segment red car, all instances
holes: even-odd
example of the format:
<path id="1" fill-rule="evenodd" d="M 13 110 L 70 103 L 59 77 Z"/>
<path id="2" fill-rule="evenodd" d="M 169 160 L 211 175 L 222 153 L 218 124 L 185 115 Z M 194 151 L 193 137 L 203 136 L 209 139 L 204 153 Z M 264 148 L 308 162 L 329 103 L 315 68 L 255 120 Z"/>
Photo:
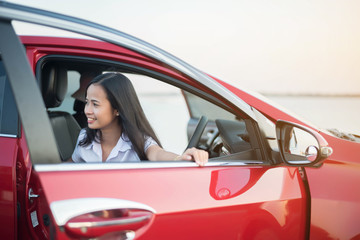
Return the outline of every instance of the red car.
<path id="1" fill-rule="evenodd" d="M 75 18 L 0 1 L 0 231 L 2 239 L 259 239 L 360 239 L 360 143 L 334 137 L 292 116 L 259 98 L 204 73 L 164 51 L 145 42 L 116 30 Z M 81 87 L 81 80 L 88 74 L 98 74 L 104 72 L 120 72 L 128 76 L 133 82 L 145 111 L 164 146 L 173 151 L 184 151 L 185 147 L 194 146 L 210 152 L 209 162 L 202 168 L 194 163 L 183 161 L 97 164 L 64 162 L 72 153 L 80 130 L 83 126 L 83 102 L 73 94 Z M 28 36 L 18 36 L 13 27 L 13 21 L 27 22 L 60 29 L 89 36 L 94 39 Z M 153 97 L 153 88 L 157 91 L 157 98 Z"/>

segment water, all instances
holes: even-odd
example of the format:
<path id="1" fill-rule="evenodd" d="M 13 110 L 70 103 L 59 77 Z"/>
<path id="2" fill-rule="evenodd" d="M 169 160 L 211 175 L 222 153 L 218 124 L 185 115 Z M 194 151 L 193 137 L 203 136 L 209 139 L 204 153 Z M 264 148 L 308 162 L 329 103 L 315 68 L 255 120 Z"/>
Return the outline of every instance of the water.
<path id="1" fill-rule="evenodd" d="M 305 119 L 322 129 L 329 129 L 335 128 L 342 131 L 355 134 L 360 135 L 360 126 L 359 122 L 360 116 L 360 97 L 345 97 L 301 96 L 268 96 L 268 98 L 276 102 L 297 115 Z"/>

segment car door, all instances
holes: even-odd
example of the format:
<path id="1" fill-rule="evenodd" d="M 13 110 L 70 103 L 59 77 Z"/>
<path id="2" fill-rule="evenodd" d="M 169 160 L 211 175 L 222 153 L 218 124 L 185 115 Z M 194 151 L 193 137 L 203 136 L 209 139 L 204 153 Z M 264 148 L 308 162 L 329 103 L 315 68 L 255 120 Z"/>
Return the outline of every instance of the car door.
<path id="1" fill-rule="evenodd" d="M 68 165 L 56 166 L 36 165 L 34 175 L 30 182 L 36 185 L 36 178 L 42 185 L 33 191 L 40 196 L 37 200 L 39 207 L 36 212 L 41 225 L 43 216 L 50 215 L 54 218 L 50 225 L 43 227 L 50 235 L 92 238 L 102 236 L 106 233 L 115 234 L 133 234 L 140 239 L 235 239 L 259 239 L 270 236 L 274 239 L 286 239 L 290 236 L 300 239 L 304 238 L 306 204 L 304 190 L 300 188 L 302 180 L 296 168 L 270 168 L 250 165 L 229 167 L 197 167 L 190 163 L 145 163 L 139 164 L 90 165 L 80 164 L 76 166 Z M 51 225 L 56 231 L 51 233 Z"/>
<path id="2" fill-rule="evenodd" d="M 261 157 L 255 161 L 251 159 L 210 161 L 206 167 L 199 167 L 193 162 L 157 162 L 102 164 L 71 164 L 61 163 L 54 137 L 39 90 L 21 44 L 8 21 L 1 21 L 1 33 L 6 33 L 6 40 L 0 41 L 0 45 L 5 67 L 13 90 L 27 143 L 22 150 L 29 151 L 33 167 L 28 169 L 26 184 L 26 194 L 23 193 L 26 218 L 31 237 L 36 239 L 51 238 L 63 239 L 76 238 L 98 238 L 177 239 L 286 239 L 290 238 L 301 239 L 305 238 L 307 197 L 302 177 L 297 167 L 271 167 L 267 159 Z M 32 102 L 32 109 L 28 107 L 27 102 Z M 245 113 L 249 113 L 250 109 L 242 109 Z M 255 120 L 250 120 L 256 127 Z"/>
<path id="3" fill-rule="evenodd" d="M 16 110 L 16 107 L 11 89 L 3 63 L 1 55 L 0 56 L 0 153 L 0 183 L 1 187 L 0 202 L 0 232 L 2 233 L 2 237 L 6 239 L 16 239 L 17 202 L 16 185 L 16 160 L 19 147 L 18 148 L 19 127 L 18 114 Z"/>

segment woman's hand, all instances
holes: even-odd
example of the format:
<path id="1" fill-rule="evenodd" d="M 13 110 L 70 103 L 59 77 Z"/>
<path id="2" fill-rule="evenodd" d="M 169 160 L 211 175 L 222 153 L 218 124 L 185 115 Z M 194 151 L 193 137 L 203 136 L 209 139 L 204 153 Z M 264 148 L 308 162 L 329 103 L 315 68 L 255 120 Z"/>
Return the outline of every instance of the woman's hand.
<path id="1" fill-rule="evenodd" d="M 200 166 L 204 166 L 208 161 L 209 155 L 208 157 L 208 152 L 199 149 L 193 148 L 188 149 L 181 155 L 176 155 L 175 153 L 169 152 L 166 151 L 157 145 L 151 145 L 146 152 L 146 154 L 148 158 L 148 160 L 153 161 L 169 161 L 169 159 L 173 159 L 174 161 L 185 160 L 190 161 L 194 161 Z"/>
<path id="2" fill-rule="evenodd" d="M 206 152 L 206 151 L 194 148 L 189 148 L 191 149 L 188 149 L 181 155 L 175 158 L 175 160 L 181 160 L 194 161 L 200 166 L 204 166 L 208 161 L 208 152 Z"/>

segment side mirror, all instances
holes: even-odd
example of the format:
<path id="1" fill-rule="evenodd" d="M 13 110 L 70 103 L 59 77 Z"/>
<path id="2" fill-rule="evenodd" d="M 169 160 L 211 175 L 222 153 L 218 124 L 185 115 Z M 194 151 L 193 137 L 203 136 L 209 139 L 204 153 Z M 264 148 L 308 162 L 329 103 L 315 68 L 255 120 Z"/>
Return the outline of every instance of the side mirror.
<path id="1" fill-rule="evenodd" d="M 331 155 L 333 151 L 324 138 L 317 132 L 311 129 L 301 125 L 281 120 L 276 122 L 276 133 L 281 157 L 284 163 L 291 166 L 316 166 L 320 165 L 323 161 Z"/>

